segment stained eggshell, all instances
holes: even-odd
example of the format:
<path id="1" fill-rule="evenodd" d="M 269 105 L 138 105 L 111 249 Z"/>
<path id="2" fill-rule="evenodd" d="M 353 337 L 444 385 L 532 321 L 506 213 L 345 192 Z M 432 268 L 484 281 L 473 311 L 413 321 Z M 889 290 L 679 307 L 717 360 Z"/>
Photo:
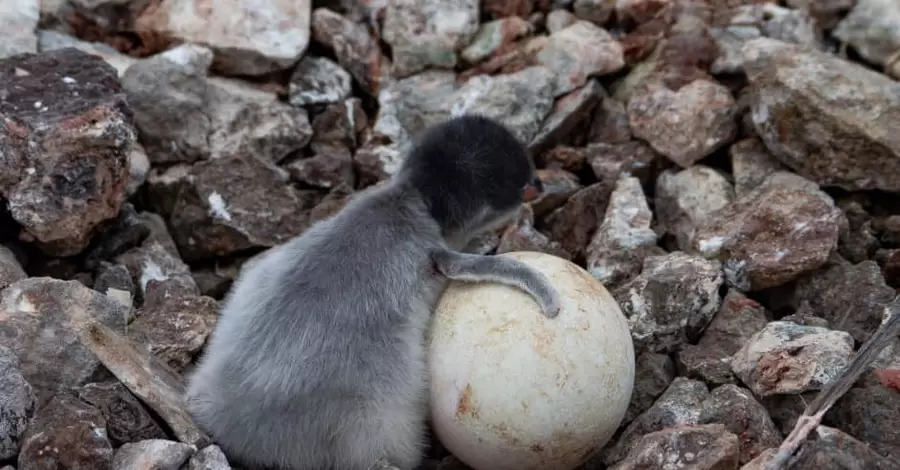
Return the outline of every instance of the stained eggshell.
<path id="1" fill-rule="evenodd" d="M 563 308 L 555 319 L 547 319 L 531 296 L 515 288 L 497 283 L 452 283 L 438 303 L 429 335 L 430 404 L 434 433 L 451 453 L 475 470 L 574 469 L 607 443 L 622 421 L 630 401 L 634 380 L 634 349 L 627 322 L 619 306 L 603 285 L 581 267 L 554 255 L 532 252 L 514 252 L 501 255 L 517 259 L 545 274 L 560 293 Z"/>

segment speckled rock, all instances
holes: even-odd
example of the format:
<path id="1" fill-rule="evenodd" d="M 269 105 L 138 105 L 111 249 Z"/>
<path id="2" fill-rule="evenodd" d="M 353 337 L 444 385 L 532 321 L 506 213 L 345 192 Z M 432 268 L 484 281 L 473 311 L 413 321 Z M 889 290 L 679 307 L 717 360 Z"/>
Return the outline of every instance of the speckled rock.
<path id="1" fill-rule="evenodd" d="M 646 257 L 640 275 L 613 291 L 613 295 L 619 303 L 628 320 L 636 350 L 647 349 L 654 352 L 671 352 L 691 340 L 696 340 L 718 310 L 720 303 L 718 291 L 723 282 L 722 267 L 720 263 L 680 252 L 674 252 L 663 255 Z"/>
<path id="2" fill-rule="evenodd" d="M 643 436 L 625 460 L 609 469 L 612 470 L 639 470 L 649 468 L 666 468 L 671 465 L 675 468 L 687 468 L 699 470 L 721 470 L 737 468 L 739 440 L 737 436 L 729 431 L 722 424 L 708 424 L 704 425 L 676 427 L 663 429 Z"/>
<path id="3" fill-rule="evenodd" d="M 628 116 L 624 104 L 612 97 L 604 97 L 599 105 L 595 108 L 591 121 L 591 126 L 589 130 L 587 140 L 592 143 L 600 142 L 613 144 L 629 142 L 632 136 L 628 121 Z"/>
<path id="4" fill-rule="evenodd" d="M 506 17 L 481 24 L 477 32 L 472 39 L 470 44 L 459 53 L 460 57 L 469 63 L 475 63 L 487 58 L 502 48 L 531 33 L 534 28 L 528 21 L 517 16 Z"/>
<path id="5" fill-rule="evenodd" d="M 564 249 L 576 258 L 583 256 L 585 250 L 604 215 L 613 187 L 613 182 L 600 182 L 585 187 L 575 193 L 560 207 L 550 213 L 538 227 L 552 239 L 559 242 Z"/>
<path id="6" fill-rule="evenodd" d="M 654 149 L 682 167 L 688 167 L 707 156 L 731 141 L 737 133 L 737 106 L 728 89 L 716 83 L 705 80 L 697 80 L 675 91 L 652 82 L 636 91 L 628 103 L 629 124 L 634 135 L 647 141 Z"/>
<path id="7" fill-rule="evenodd" d="M 891 470 L 900 467 L 900 463 L 894 458 L 889 458 L 881 456 L 864 443 L 835 428 L 821 425 L 814 429 L 800 447 L 791 462 L 791 470 L 818 470 L 836 468 L 851 470 Z M 769 449 L 740 470 L 765 470 L 766 464 L 774 455 L 775 449 Z"/>
<path id="8" fill-rule="evenodd" d="M 229 464 L 226 457 L 220 448 L 215 445 L 210 445 L 200 450 L 193 455 L 189 461 L 186 470 L 231 470 L 232 467 Z"/>
<path id="9" fill-rule="evenodd" d="M 625 66 L 622 46 L 605 30 L 587 21 L 578 21 L 550 35 L 549 40 L 536 57 L 538 63 L 554 71 L 556 75 L 554 95 L 561 95 L 584 85 L 590 77 L 610 74 L 620 70 Z"/>
<path id="10" fill-rule="evenodd" d="M 896 91 L 896 84 L 890 78 L 839 58 L 770 39 L 755 39 L 744 46 L 746 72 L 753 88 L 751 106 L 753 123 L 766 146 L 780 161 L 801 175 L 819 184 L 857 190 L 879 189 L 889 191 L 900 191 L 900 133 L 895 132 L 891 123 L 900 121 L 900 95 Z M 827 88 L 828 94 L 819 93 Z"/>
<path id="11" fill-rule="evenodd" d="M 615 3 L 617 20 L 621 22 L 630 22 L 634 24 L 643 24 L 649 21 L 655 17 L 662 11 L 671 7 L 674 2 L 671 0 L 617 0 Z"/>
<path id="12" fill-rule="evenodd" d="M 125 444 L 116 450 L 113 460 L 113 465 L 116 470 L 179 470 L 188 460 L 195 450 L 192 446 L 178 442 L 161 439 L 153 439 Z"/>
<path id="13" fill-rule="evenodd" d="M 627 141 L 629 142 L 609 143 L 599 142 L 589 144 L 583 149 L 586 161 L 597 178 L 602 181 L 615 181 L 624 175 L 636 177 L 640 180 L 642 186 L 646 188 L 652 188 L 652 182 L 656 180 L 666 163 L 665 159 L 658 154 L 645 143 L 638 141 Z"/>
<path id="14" fill-rule="evenodd" d="M 832 33 L 836 38 L 850 45 L 865 59 L 875 64 L 886 66 L 889 58 L 900 49 L 900 10 L 895 3 L 890 0 L 857 0 L 850 12 L 837 26 Z"/>
<path id="15" fill-rule="evenodd" d="M 4 346 L 0 345 L 0 461 L 12 459 L 18 454 L 21 438 L 26 429 L 35 409 L 36 403 L 33 390 L 22 374 L 20 361 L 13 351 Z"/>
<path id="16" fill-rule="evenodd" d="M 21 361 L 22 374 L 34 388 L 39 398 L 50 396 L 53 391 L 85 384 L 98 371 L 99 363 L 94 355 L 79 342 L 77 332 L 82 326 L 74 319 L 79 315 L 93 315 L 95 319 L 118 331 L 122 331 L 128 318 L 128 310 L 118 302 L 86 287 L 76 281 L 64 281 L 41 277 L 22 280 L 9 286 L 0 295 L 0 343 L 14 351 Z"/>
<path id="17" fill-rule="evenodd" d="M 755 399 L 750 391 L 734 385 L 728 384 L 716 388 L 710 392 L 710 396 L 702 405 L 702 411 L 699 419 L 700 423 L 720 423 L 725 425 L 728 431 L 740 437 L 740 452 L 739 460 L 741 464 L 747 463 L 767 448 L 779 446 L 783 438 L 764 406 Z"/>
<path id="18" fill-rule="evenodd" d="M 40 12 L 40 0 L 10 0 L 4 3 L 4 7 L 0 12 L 0 32 L 4 38 L 0 46 L 0 59 L 23 53 L 37 53 L 37 38 L 35 34 L 38 24 Z"/>
<path id="19" fill-rule="evenodd" d="M 557 99 L 551 111 L 542 124 L 541 128 L 528 147 L 533 156 L 560 143 L 569 141 L 571 136 L 581 128 L 605 93 L 599 83 L 592 79 L 585 85 Z"/>
<path id="20" fill-rule="evenodd" d="M 732 286 L 746 291 L 763 289 L 785 284 L 825 264 L 831 253 L 836 248 L 843 215 L 828 196 L 800 177 L 787 173 L 775 173 L 749 193 L 709 217 L 696 231 L 693 246 L 703 256 L 718 259 L 724 263 L 727 283 Z"/>
<path id="21" fill-rule="evenodd" d="M 707 166 L 697 165 L 678 172 L 666 169 L 656 181 L 654 205 L 659 222 L 659 231 L 674 235 L 676 246 L 683 251 L 690 251 L 695 231 L 708 217 L 732 202 L 734 198 L 734 190 L 731 183 L 719 172 Z"/>
<path id="22" fill-rule="evenodd" d="M 0 151 L 3 163 L 0 172 L 0 194 L 6 199 L 9 212 L 22 227 L 21 239 L 36 242 L 49 255 L 66 256 L 77 254 L 87 246 L 96 226 L 115 217 L 124 199 L 128 175 L 128 153 L 136 138 L 132 115 L 114 69 L 98 58 L 73 49 L 63 49 L 44 53 L 19 55 L 0 61 Z"/>
<path id="23" fill-rule="evenodd" d="M 291 77 L 289 88 L 289 101 L 292 105 L 301 106 L 336 103 L 348 98 L 352 90 L 352 77 L 344 68 L 327 58 L 307 55 L 300 60 Z"/>
<path id="24" fill-rule="evenodd" d="M 148 439 L 164 439 L 166 435 L 162 428 L 155 420 L 141 402 L 121 383 L 117 380 L 89 383 L 78 390 L 78 395 L 81 400 L 99 409 L 106 421 L 106 428 L 110 441 L 115 448 L 127 443 Z"/>
<path id="25" fill-rule="evenodd" d="M 747 138 L 734 143 L 729 149 L 729 153 L 734 181 L 734 190 L 736 195 L 740 197 L 745 195 L 765 181 L 768 176 L 785 168 L 771 154 L 757 138 Z"/>
<path id="26" fill-rule="evenodd" d="M 277 0 L 260 3 L 250 0 L 220 0 L 214 3 L 208 3 L 201 0 L 165 0 L 145 9 L 135 21 L 137 31 L 151 31 L 178 42 L 202 44 L 216 52 L 215 68 L 224 73 L 234 75 L 260 75 L 289 68 L 299 59 L 306 50 L 310 40 L 311 0 Z M 253 15 L 246 15 L 246 11 L 254 11 Z"/>
<path id="27" fill-rule="evenodd" d="M 54 397 L 44 406 L 37 410 L 34 419 L 23 437 L 17 468 L 21 470 L 41 470 L 51 468 L 63 468 L 73 470 L 112 470 L 113 449 L 107 435 L 106 422 L 100 411 L 69 394 L 62 394 Z"/>
<path id="28" fill-rule="evenodd" d="M 657 233 L 650 228 L 653 216 L 648 204 L 639 180 L 634 177 L 623 176 L 617 180 L 602 222 L 593 235 L 586 251 L 586 269 L 609 289 L 614 289 L 639 274 L 646 257 L 662 255 L 664 251 L 656 245 Z"/>
<path id="29" fill-rule="evenodd" d="M 348 70 L 360 87 L 371 95 L 377 95 L 384 85 L 391 80 L 391 63 L 382 53 L 376 40 L 368 32 L 363 25 L 354 22 L 326 8 L 317 8 L 312 12 L 311 33 L 314 40 L 334 52 L 338 62 L 341 66 Z"/>
<path id="30" fill-rule="evenodd" d="M 6 246 L 0 244 L 0 291 L 12 284 L 27 277 L 26 273 L 13 252 Z"/>
<path id="31" fill-rule="evenodd" d="M 896 457 L 900 451 L 900 429 L 896 424 L 900 416 L 900 390 L 880 385 L 853 388 L 844 395 L 825 416 L 824 422 L 835 426 L 868 444 L 873 450 L 886 457 Z"/>
<path id="32" fill-rule="evenodd" d="M 849 363 L 854 351 L 854 343 L 850 334 L 815 326 L 805 326 L 786 321 L 773 321 L 752 337 L 731 359 L 732 370 L 759 398 L 779 394 L 797 394 L 808 391 L 819 390 L 838 376 Z"/>

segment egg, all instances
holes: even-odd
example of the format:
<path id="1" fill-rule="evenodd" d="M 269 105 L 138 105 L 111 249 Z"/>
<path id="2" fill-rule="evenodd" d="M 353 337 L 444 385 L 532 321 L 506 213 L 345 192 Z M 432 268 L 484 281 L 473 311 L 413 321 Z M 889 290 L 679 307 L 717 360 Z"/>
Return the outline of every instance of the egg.
<path id="1" fill-rule="evenodd" d="M 576 264 L 549 254 L 523 251 L 501 254 L 521 261 L 547 276 L 561 296 L 562 309 L 556 318 L 546 318 L 533 298 L 516 288 L 494 282 L 452 282 L 439 301 L 428 334 L 431 424 L 434 432 L 445 448 L 474 470 L 574 469 L 607 443 L 621 423 L 630 401 L 634 382 L 634 349 L 627 322 L 617 302 L 600 282 Z"/>

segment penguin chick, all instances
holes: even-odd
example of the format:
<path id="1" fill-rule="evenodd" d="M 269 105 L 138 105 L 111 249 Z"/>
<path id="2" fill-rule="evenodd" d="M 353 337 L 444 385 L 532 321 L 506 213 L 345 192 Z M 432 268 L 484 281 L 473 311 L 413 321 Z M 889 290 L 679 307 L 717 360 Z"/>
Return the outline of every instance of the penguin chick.
<path id="1" fill-rule="evenodd" d="M 189 377 L 185 399 L 190 414 L 235 463 L 248 467 L 299 470 L 363 470 L 377 466 L 412 470 L 421 462 L 425 448 L 428 399 L 425 337 L 431 315 L 450 279 L 503 282 L 531 294 L 547 317 L 554 317 L 561 307 L 556 291 L 542 274 L 513 259 L 458 253 L 474 236 L 510 221 L 523 201 L 535 197 L 542 188 L 524 148 L 503 125 L 482 116 L 461 116 L 427 129 L 412 147 L 403 165 L 388 182 L 360 193 L 338 212 L 286 243 L 273 248 L 243 270 L 224 303 L 219 321 L 194 372 Z"/>

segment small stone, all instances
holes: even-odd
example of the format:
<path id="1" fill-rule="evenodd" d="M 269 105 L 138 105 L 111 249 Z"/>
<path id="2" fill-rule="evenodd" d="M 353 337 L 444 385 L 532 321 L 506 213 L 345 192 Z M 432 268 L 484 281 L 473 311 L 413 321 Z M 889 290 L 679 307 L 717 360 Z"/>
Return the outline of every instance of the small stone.
<path id="1" fill-rule="evenodd" d="M 76 281 L 64 281 L 41 277 L 21 280 L 7 287 L 0 295 L 0 343 L 12 349 L 20 359 L 22 373 L 38 394 L 39 399 L 51 395 L 54 391 L 79 386 L 85 383 L 97 372 L 100 365 L 95 356 L 79 342 L 78 333 L 83 326 L 76 320 L 82 316 L 87 315 L 121 332 L 128 319 L 128 310 L 116 301 L 86 287 Z"/>
<path id="2" fill-rule="evenodd" d="M 564 170 L 558 169 L 537 169 L 535 172 L 537 177 L 541 180 L 544 190 L 538 198 L 528 203 L 532 210 L 535 217 L 542 217 L 561 206 L 574 194 L 582 188 L 578 176 Z"/>
<path id="3" fill-rule="evenodd" d="M 755 39 L 744 45 L 745 67 L 752 90 L 751 116 L 758 134 L 772 154 L 787 166 L 801 175 L 821 185 L 841 187 L 850 190 L 869 190 L 900 191 L 900 135 L 890 123 L 900 121 L 900 95 L 896 91 L 896 83 L 886 76 L 828 54 L 810 51 L 797 46 L 769 39 Z M 829 90 L 827 94 L 818 93 L 824 89 Z"/>
<path id="4" fill-rule="evenodd" d="M 690 251 L 693 238 L 697 227 L 703 224 L 708 217 L 732 202 L 734 198 L 734 190 L 730 182 L 719 172 L 707 166 L 696 165 L 678 172 L 667 170 L 660 175 L 656 183 L 654 204 L 659 221 L 659 231 L 674 235 L 677 247 L 683 251 Z"/>
<path id="5" fill-rule="evenodd" d="M 675 365 L 669 355 L 644 352 L 635 359 L 635 375 L 633 392 L 629 406 L 623 419 L 621 425 L 627 425 L 650 408 L 656 401 L 668 388 L 677 375 Z"/>
<path id="6" fill-rule="evenodd" d="M 127 267 L 121 264 L 114 264 L 106 262 L 101 262 L 101 266 L 97 269 L 95 279 L 92 288 L 97 291 L 104 294 L 108 294 L 110 289 L 114 289 L 127 292 L 133 296 L 137 291 L 130 273 Z"/>
<path id="7" fill-rule="evenodd" d="M 368 32 L 363 25 L 354 22 L 326 8 L 316 8 L 312 14 L 311 32 L 314 40 L 333 51 L 339 64 L 349 72 L 364 91 L 375 97 L 385 84 L 391 81 L 391 65 L 389 60 L 384 57 L 377 42 Z"/>
<path id="8" fill-rule="evenodd" d="M 583 256 L 584 251 L 602 219 L 613 188 L 613 182 L 602 182 L 587 186 L 573 194 L 562 206 L 550 213 L 537 228 L 547 234 L 550 239 L 559 242 L 563 249 L 572 254 L 575 259 Z"/>
<path id="9" fill-rule="evenodd" d="M 161 439 L 153 439 L 125 444 L 116 450 L 113 461 L 113 465 L 116 470 L 179 470 L 188 460 L 195 450 L 192 446 L 178 442 Z"/>
<path id="10" fill-rule="evenodd" d="M 130 393 L 117 379 L 105 382 L 88 383 L 77 392 L 80 399 L 100 410 L 106 422 L 106 427 L 110 441 L 115 448 L 127 443 L 141 441 L 147 439 L 164 439 L 166 435 L 164 431 L 135 396 Z"/>
<path id="11" fill-rule="evenodd" d="M 604 143 L 600 142 L 588 144 L 585 148 L 586 159 L 596 177 L 602 181 L 615 181 L 623 176 L 632 176 L 638 178 L 644 187 L 652 187 L 652 182 L 656 180 L 665 162 L 663 158 L 645 143 L 638 141 L 631 141 L 618 143 Z"/>
<path id="12" fill-rule="evenodd" d="M 613 291 L 613 295 L 620 304 L 627 318 L 636 349 L 648 348 L 651 352 L 670 352 L 691 341 L 696 340 L 718 310 L 720 303 L 718 291 L 723 282 L 722 266 L 719 262 L 707 260 L 680 252 L 674 252 L 659 256 L 650 256 L 644 259 L 642 271 L 640 275 Z"/>
<path id="13" fill-rule="evenodd" d="M 69 256 L 77 254 L 89 244 L 92 233 L 97 226 L 115 216 L 124 200 L 128 173 L 127 154 L 136 138 L 131 112 L 114 70 L 100 59 L 71 48 L 43 53 L 19 55 L 0 61 L 0 154 L 4 155 L 3 168 L 0 172 L 0 194 L 6 199 L 9 212 L 22 227 L 21 239 L 36 242 L 46 253 L 55 256 Z"/>
<path id="14" fill-rule="evenodd" d="M 0 291 L 12 284 L 28 277 L 12 250 L 3 245 L 0 245 Z"/>
<path id="15" fill-rule="evenodd" d="M 141 59 L 129 56 L 102 42 L 86 42 L 60 32 L 46 29 L 38 29 L 37 32 L 39 51 L 44 52 L 72 47 L 85 53 L 99 57 L 115 68 L 120 79 L 126 69 Z"/>
<path id="16" fill-rule="evenodd" d="M 627 106 L 630 127 L 635 136 L 645 140 L 658 152 L 685 168 L 708 156 L 732 140 L 737 132 L 737 106 L 728 89 L 721 85 L 705 80 L 696 80 L 676 92 L 657 84 L 649 83 L 632 96 Z"/>
<path id="17" fill-rule="evenodd" d="M 4 346 L 0 345 L 0 461 L 13 459 L 19 452 L 20 442 L 22 437 L 28 426 L 36 406 L 36 399 L 31 385 L 27 382 L 20 369 L 21 363 L 13 351 Z"/>
<path id="18" fill-rule="evenodd" d="M 809 435 L 790 462 L 791 470 L 816 470 L 838 468 L 842 468 L 850 470 L 890 470 L 900 467 L 900 463 L 896 459 L 881 456 L 864 443 L 837 429 L 819 424 Z M 776 449 L 771 449 L 759 455 L 756 459 L 744 466 L 741 470 L 765 470 L 767 464 L 775 454 Z"/>
<path id="19" fill-rule="evenodd" d="M 575 16 L 579 18 L 593 23 L 597 25 L 605 24 L 615 11 L 616 4 L 607 0 L 574 0 L 572 6 Z"/>
<path id="20" fill-rule="evenodd" d="M 23 438 L 18 460 L 18 470 L 41 470 L 51 468 L 62 468 L 76 470 L 112 470 L 113 449 L 107 435 L 105 419 L 99 410 L 68 394 L 61 394 L 54 397 L 37 411 Z"/>
<path id="21" fill-rule="evenodd" d="M 736 195 L 740 197 L 745 195 L 764 182 L 767 177 L 776 172 L 784 170 L 783 166 L 770 154 L 761 141 L 755 138 L 747 138 L 734 143 L 729 149 L 733 176 L 735 181 L 734 190 Z"/>
<path id="22" fill-rule="evenodd" d="M 619 0 L 615 2 L 617 20 L 621 22 L 630 22 L 634 24 L 642 24 L 648 22 L 656 17 L 659 12 L 668 8 L 673 4 L 672 0 Z"/>
<path id="23" fill-rule="evenodd" d="M 735 383 L 735 379 L 731 370 L 730 357 L 755 334 L 764 328 L 768 321 L 765 308 L 754 300 L 748 298 L 738 290 L 729 289 L 719 309 L 704 332 L 700 340 L 696 345 L 688 344 L 676 355 L 680 375 L 701 380 L 712 385 Z"/>
<path id="24" fill-rule="evenodd" d="M 779 446 L 783 438 L 780 432 L 774 424 L 765 407 L 757 401 L 749 391 L 735 385 L 728 384 L 716 388 L 711 392 L 709 397 L 702 405 L 702 411 L 699 419 L 699 423 L 720 423 L 725 425 L 728 431 L 740 437 L 740 463 L 745 464 L 754 458 L 767 448 Z"/>
<path id="25" fill-rule="evenodd" d="M 220 448 L 215 445 L 210 445 L 197 452 L 193 455 L 188 463 L 186 470 L 231 470 L 232 467 L 229 464 L 226 457 Z"/>
<path id="26" fill-rule="evenodd" d="M 587 21 L 578 21 L 550 35 L 546 44 L 536 57 L 537 62 L 556 73 L 556 81 L 554 95 L 564 94 L 584 85 L 590 78 L 615 73 L 625 66 L 622 46 L 605 30 Z"/>
<path id="27" fill-rule="evenodd" d="M 4 39 L 0 45 L 0 59 L 10 57 L 18 54 L 38 52 L 35 32 L 37 28 L 40 14 L 40 2 L 36 0 L 12 0 L 4 3 L 4 7 L 0 12 L 0 31 Z"/>
<path id="28" fill-rule="evenodd" d="M 213 268 L 200 268 L 192 270 L 192 276 L 202 295 L 221 300 L 225 297 L 239 272 L 240 263 L 218 263 Z"/>
<path id="29" fill-rule="evenodd" d="M 198 0 L 167 0 L 152 8 L 146 8 L 135 21 L 138 30 L 156 32 L 177 42 L 201 44 L 215 51 L 215 68 L 225 74 L 234 75 L 262 75 L 291 67 L 306 51 L 310 38 L 311 0 L 279 0 L 258 4 L 251 0 L 221 0 L 213 4 Z M 245 15 L 252 10 L 253 15 Z M 239 16 L 242 21 L 234 21 Z"/>
<path id="30" fill-rule="evenodd" d="M 731 359 L 732 370 L 759 398 L 779 394 L 797 394 L 808 391 L 820 390 L 827 384 L 836 379 L 850 362 L 854 349 L 854 342 L 849 334 L 820 327 L 799 325 L 784 321 L 773 321 L 752 337 Z"/>
<path id="31" fill-rule="evenodd" d="M 542 124 L 541 129 L 528 146 L 529 150 L 532 154 L 537 154 L 568 140 L 577 128 L 589 119 L 592 111 L 605 93 L 599 83 L 592 79 L 587 84 L 556 100 L 553 108 Z"/>
<path id="32" fill-rule="evenodd" d="M 127 268 L 136 284 L 136 290 L 142 304 L 151 305 L 164 303 L 169 299 L 197 296 L 199 291 L 186 264 L 178 256 L 177 251 L 159 241 L 148 238 L 141 246 L 130 250 L 117 257 L 115 261 L 123 265 Z"/>
<path id="33" fill-rule="evenodd" d="M 143 345 L 176 372 L 183 372 L 201 349 L 215 326 L 218 315 L 218 303 L 213 298 L 202 296 L 187 296 L 180 298 L 169 298 L 161 302 L 145 302 L 135 319 L 129 327 L 129 336 L 131 340 Z"/>
<path id="34" fill-rule="evenodd" d="M 727 431 L 726 427 L 720 424 L 707 424 L 663 429 L 643 436 L 624 461 L 610 468 L 610 470 L 639 470 L 649 468 L 667 468 L 671 465 L 675 468 L 687 468 L 699 470 L 720 470 L 737 468 L 739 455 L 739 440 L 737 435 Z"/>
<path id="35" fill-rule="evenodd" d="M 445 68 L 453 68 L 457 63 L 456 51 L 460 50 L 470 42 L 478 30 L 479 22 L 479 2 L 475 0 L 395 0 L 389 2 L 386 9 L 382 37 L 391 47 L 393 55 L 393 75 L 398 78 L 411 75 L 430 67 Z"/>
<path id="36" fill-rule="evenodd" d="M 548 253 L 566 259 L 571 259 L 571 255 L 565 252 L 558 242 L 551 241 L 547 236 L 534 229 L 534 215 L 529 206 L 523 206 L 516 220 L 505 229 L 501 235 L 496 251 L 497 254 L 518 251 L 534 251 Z"/>
<path id="37" fill-rule="evenodd" d="M 835 426 L 868 444 L 873 450 L 886 457 L 896 456 L 900 450 L 900 431 L 896 424 L 900 418 L 900 391 L 881 385 L 853 388 L 837 401 L 825 416 L 824 421 Z"/>
<path id="38" fill-rule="evenodd" d="M 604 97 L 599 105 L 595 107 L 591 122 L 592 122 L 587 139 L 588 142 L 595 143 L 599 142 L 613 144 L 630 142 L 632 137 L 627 114 L 624 104 L 612 97 Z"/>
<path id="39" fill-rule="evenodd" d="M 586 250 L 586 266 L 588 271 L 609 289 L 614 289 L 639 274 L 646 257 L 662 255 L 664 251 L 656 245 L 657 233 L 650 228 L 653 216 L 644 194 L 639 180 L 634 177 L 623 177 L 618 180 L 610 198 L 603 221 L 594 234 Z"/>
<path id="40" fill-rule="evenodd" d="M 469 63 L 476 63 L 489 57 L 502 48 L 531 33 L 534 29 L 529 22 L 517 16 L 502 18 L 482 24 L 468 46 L 460 52 L 460 57 Z"/>
<path id="41" fill-rule="evenodd" d="M 565 28 L 579 20 L 572 13 L 564 9 L 555 9 L 547 14 L 546 21 L 546 28 L 549 33 L 552 34 Z"/>
<path id="42" fill-rule="evenodd" d="M 344 184 L 353 187 L 356 179 L 353 164 L 353 153 L 357 143 L 359 131 L 367 126 L 367 119 L 358 98 L 352 98 L 344 102 L 330 105 L 313 119 L 313 138 L 310 144 L 310 148 L 314 154 L 312 157 L 298 159 L 284 166 L 290 173 L 292 179 L 307 185 L 325 189 L 330 189 Z"/>
<path id="43" fill-rule="evenodd" d="M 749 193 L 712 215 L 696 230 L 693 247 L 705 257 L 718 259 L 724 263 L 726 279 L 729 285 L 745 291 L 755 291 L 784 284 L 824 265 L 837 244 L 843 214 L 837 208 L 829 196 L 807 181 L 790 173 L 776 173 Z"/>
<path id="44" fill-rule="evenodd" d="M 809 403 L 814 400 L 818 392 L 813 391 L 794 395 L 773 395 L 766 397 L 760 397 L 760 400 L 767 409 L 773 421 L 779 429 L 784 437 L 789 435 L 792 431 Z"/>
<path id="45" fill-rule="evenodd" d="M 710 395 L 706 386 L 701 382 L 680 377 L 676 377 L 651 408 L 641 415 L 624 430 L 618 440 L 605 448 L 603 459 L 606 464 L 610 466 L 625 459 L 639 444 L 642 436 L 668 428 L 699 424 L 699 420 L 702 410 L 701 406 Z M 737 443 L 735 443 L 735 458 L 737 458 Z"/>
<path id="46" fill-rule="evenodd" d="M 851 46 L 867 61 L 883 66 L 888 64 L 888 59 L 900 49 L 900 10 L 892 0 L 858 0 L 850 12 L 837 26 L 832 33 L 834 37 Z"/>
<path id="47" fill-rule="evenodd" d="M 334 103 L 342 101 L 350 96 L 352 89 L 352 77 L 344 68 L 327 58 L 323 57 L 317 57 L 306 55 L 299 63 L 292 74 L 289 85 L 289 103 L 295 106 L 303 106 Z"/>
<path id="48" fill-rule="evenodd" d="M 831 29 L 835 27 L 841 19 L 845 17 L 846 13 L 856 4 L 858 0 L 787 0 L 786 3 L 788 7 L 798 10 L 808 11 L 815 19 L 818 26 L 824 29 Z"/>

